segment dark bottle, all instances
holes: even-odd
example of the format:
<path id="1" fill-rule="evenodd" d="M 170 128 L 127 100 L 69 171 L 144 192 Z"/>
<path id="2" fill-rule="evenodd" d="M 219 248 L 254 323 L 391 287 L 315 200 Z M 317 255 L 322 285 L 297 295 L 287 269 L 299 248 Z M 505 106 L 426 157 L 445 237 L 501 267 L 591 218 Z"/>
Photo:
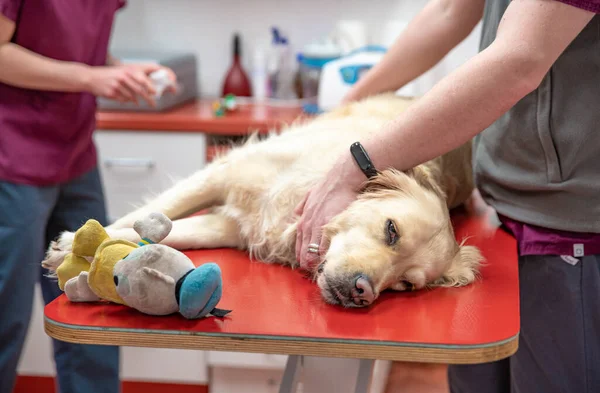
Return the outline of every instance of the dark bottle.
<path id="1" fill-rule="evenodd" d="M 241 64 L 241 47 L 239 34 L 235 34 L 233 44 L 233 62 L 226 75 L 223 86 L 222 95 L 233 94 L 237 96 L 241 96 L 248 97 L 252 96 L 251 85 L 248 77 Z"/>

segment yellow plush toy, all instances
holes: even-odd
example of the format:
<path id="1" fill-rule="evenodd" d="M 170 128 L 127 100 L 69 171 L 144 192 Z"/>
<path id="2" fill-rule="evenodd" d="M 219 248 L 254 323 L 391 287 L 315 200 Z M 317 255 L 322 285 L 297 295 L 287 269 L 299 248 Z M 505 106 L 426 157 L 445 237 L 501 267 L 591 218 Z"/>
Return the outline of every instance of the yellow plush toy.
<path id="1" fill-rule="evenodd" d="M 201 318 L 209 314 L 222 317 L 231 311 L 215 308 L 220 299 L 222 291 L 221 273 L 218 265 L 211 263 L 204 264 L 196 268 L 186 255 L 170 247 L 158 243 L 168 235 L 172 227 L 172 223 L 164 214 L 154 213 L 135 223 L 134 228 L 142 239 L 138 244 L 119 239 L 111 239 L 100 223 L 94 220 L 89 220 L 75 234 L 72 253 L 68 254 L 56 271 L 59 286 L 70 300 L 76 302 L 90 302 L 104 300 L 132 307 L 142 312 L 153 315 L 167 315 L 177 311 L 189 319 Z"/>

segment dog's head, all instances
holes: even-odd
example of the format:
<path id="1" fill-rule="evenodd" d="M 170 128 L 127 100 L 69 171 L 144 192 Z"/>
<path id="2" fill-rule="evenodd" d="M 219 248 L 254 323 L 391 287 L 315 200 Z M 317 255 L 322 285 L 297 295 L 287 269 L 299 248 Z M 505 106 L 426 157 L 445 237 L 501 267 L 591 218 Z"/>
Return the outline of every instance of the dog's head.
<path id="1" fill-rule="evenodd" d="M 426 169 L 418 168 L 405 173 L 393 170 L 386 170 L 368 182 L 356 201 L 334 218 L 323 229 L 323 241 L 329 242 L 329 248 L 316 273 L 316 279 L 324 297 L 328 302 L 349 307 L 369 306 L 385 289 L 404 291 L 439 286 L 464 286 L 474 281 L 482 258 L 478 248 L 457 243 L 451 223 L 443 192 L 432 180 Z"/>

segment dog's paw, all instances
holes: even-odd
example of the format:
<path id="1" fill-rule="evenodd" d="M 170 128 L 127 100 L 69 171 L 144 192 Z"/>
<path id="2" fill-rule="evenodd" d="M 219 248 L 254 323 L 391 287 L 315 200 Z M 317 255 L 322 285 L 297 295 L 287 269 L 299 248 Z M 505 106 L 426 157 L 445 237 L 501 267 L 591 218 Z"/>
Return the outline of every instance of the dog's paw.
<path id="1" fill-rule="evenodd" d="M 63 232 L 56 241 L 51 242 L 47 251 L 45 258 L 42 262 L 42 267 L 51 271 L 55 271 L 60 265 L 63 261 L 66 255 L 72 251 L 72 247 L 75 234 L 74 232 Z"/>

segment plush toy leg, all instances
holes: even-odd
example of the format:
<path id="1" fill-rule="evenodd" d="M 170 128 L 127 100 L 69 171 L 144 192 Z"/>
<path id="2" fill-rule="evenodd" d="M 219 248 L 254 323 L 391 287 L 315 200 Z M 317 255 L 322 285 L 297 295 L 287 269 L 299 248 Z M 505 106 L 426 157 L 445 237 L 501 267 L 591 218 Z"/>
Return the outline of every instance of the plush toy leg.
<path id="1" fill-rule="evenodd" d="M 90 262 L 86 259 L 71 253 L 66 255 L 63 263 L 56 269 L 56 273 L 58 280 L 59 288 L 64 291 L 66 283 L 73 278 L 77 278 L 81 272 L 85 272 L 89 271 L 90 267 Z"/>
<path id="2" fill-rule="evenodd" d="M 102 225 L 98 221 L 90 219 L 78 230 L 76 231 L 73 242 L 73 253 L 76 255 L 92 257 L 95 255 L 96 251 L 100 244 L 109 238 L 109 237 Z"/>
<path id="3" fill-rule="evenodd" d="M 73 278 L 67 281 L 65 285 L 65 293 L 69 300 L 73 302 L 92 302 L 101 300 L 98 296 L 93 293 L 88 284 L 88 272 L 83 272 L 78 276 Z"/>
<path id="4" fill-rule="evenodd" d="M 239 229 L 236 222 L 220 214 L 204 214 L 174 221 L 171 233 L 160 243 L 179 250 L 222 248 L 238 248 L 243 246 L 239 234 Z M 139 234 L 132 228 L 115 229 L 107 226 L 106 230 L 111 239 L 121 239 L 136 243 L 141 240 Z M 45 267 L 59 266 L 63 262 L 64 254 L 63 249 L 50 248 L 47 253 L 46 258 L 41 264 Z M 74 241 L 68 236 L 73 234 L 66 233 L 61 236 L 60 244 L 66 249 L 70 249 Z"/>
<path id="5" fill-rule="evenodd" d="M 180 290 L 179 311 L 185 318 L 192 319 L 202 318 L 209 314 L 219 317 L 222 317 L 228 314 L 230 310 L 217 309 L 216 307 L 221 298 L 222 292 L 222 279 L 220 267 L 215 263 L 207 263 L 198 267 L 186 276 L 181 285 Z"/>

